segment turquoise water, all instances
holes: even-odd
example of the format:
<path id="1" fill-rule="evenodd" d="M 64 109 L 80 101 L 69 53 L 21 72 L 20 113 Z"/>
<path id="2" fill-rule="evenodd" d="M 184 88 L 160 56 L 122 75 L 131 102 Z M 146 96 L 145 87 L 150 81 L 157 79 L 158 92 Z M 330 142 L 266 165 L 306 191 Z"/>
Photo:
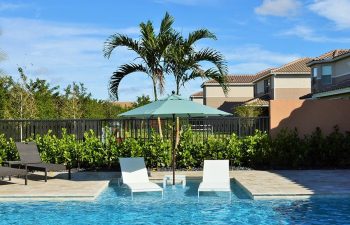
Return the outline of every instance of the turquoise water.
<path id="1" fill-rule="evenodd" d="M 132 202 L 129 190 L 118 187 L 116 184 L 111 184 L 95 202 L 37 202 L 15 203 L 0 203 L 0 224 L 33 224 L 38 225 L 45 224 L 71 224 L 75 225 L 86 224 L 267 224 L 271 225 L 278 224 L 350 224 L 350 198 L 323 198 L 304 200 L 290 200 L 258 201 L 250 200 L 237 185 L 232 184 L 234 194 L 231 202 L 229 202 L 227 193 L 213 194 L 204 194 L 198 202 L 197 195 L 198 182 L 190 180 L 184 190 L 180 185 L 174 189 L 168 187 L 165 191 L 163 201 L 160 193 L 136 193 Z"/>

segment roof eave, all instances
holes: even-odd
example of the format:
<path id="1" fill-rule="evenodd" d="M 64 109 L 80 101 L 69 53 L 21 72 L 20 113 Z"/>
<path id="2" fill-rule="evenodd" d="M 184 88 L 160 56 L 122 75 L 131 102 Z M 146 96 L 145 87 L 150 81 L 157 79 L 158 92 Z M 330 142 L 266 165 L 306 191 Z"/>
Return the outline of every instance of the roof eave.
<path id="1" fill-rule="evenodd" d="M 253 85 L 253 82 L 249 82 L 251 83 L 227 83 L 228 85 L 243 86 L 249 85 Z M 218 83 L 204 83 L 200 86 L 203 88 L 205 86 L 222 86 Z"/>
<path id="2" fill-rule="evenodd" d="M 350 87 L 347 87 L 343 88 L 334 90 L 326 91 L 318 93 L 313 94 L 312 97 L 315 98 L 325 97 L 335 95 L 350 93 Z"/>
<path id="3" fill-rule="evenodd" d="M 259 81 L 263 80 L 263 79 L 268 77 L 274 75 L 274 73 L 270 73 L 266 75 L 265 75 L 254 80 L 253 79 L 253 83 L 255 83 Z"/>
<path id="4" fill-rule="evenodd" d="M 317 60 L 313 60 L 307 63 L 306 65 L 310 67 L 311 66 L 315 64 L 317 64 L 328 63 L 337 61 L 347 57 L 350 57 L 350 52 L 348 53 L 346 53 L 342 55 L 334 57 L 335 58 L 329 59 Z"/>
<path id="5" fill-rule="evenodd" d="M 276 75 L 295 75 L 293 74 L 300 75 L 310 75 L 311 73 L 311 71 L 306 72 L 306 71 L 302 72 L 277 72 L 273 74 Z"/>

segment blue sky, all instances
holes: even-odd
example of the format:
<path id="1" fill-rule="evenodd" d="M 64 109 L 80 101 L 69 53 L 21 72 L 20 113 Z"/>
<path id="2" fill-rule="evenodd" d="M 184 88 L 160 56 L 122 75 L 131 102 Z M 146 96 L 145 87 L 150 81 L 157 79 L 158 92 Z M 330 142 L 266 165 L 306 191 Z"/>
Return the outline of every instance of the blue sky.
<path id="1" fill-rule="evenodd" d="M 218 41 L 208 40 L 198 43 L 197 48 L 208 46 L 220 51 L 225 55 L 231 74 L 254 73 L 267 68 L 278 66 L 300 57 L 314 57 L 333 49 L 350 47 L 350 0 L 133 0 L 127 1 L 105 0 L 32 0 L 12 1 L 0 0 L 0 49 L 7 54 L 7 58 L 0 66 L 8 74 L 18 78 L 17 67 L 23 66 L 30 78 L 39 77 L 63 88 L 72 81 L 83 82 L 95 98 L 108 99 L 108 82 L 111 75 L 120 65 L 134 60 L 135 55 L 124 48 L 117 49 L 110 60 L 104 58 L 102 52 L 104 41 L 113 33 L 122 33 L 138 39 L 138 23 L 151 20 L 157 28 L 165 12 L 169 12 L 175 19 L 174 27 L 185 35 L 190 31 L 201 28 L 207 28 L 217 35 Z M 153 98 L 151 81 L 146 75 L 136 73 L 128 76 L 120 83 L 120 101 L 132 101 L 142 94 L 148 94 Z M 203 81 L 199 79 L 191 82 L 180 91 L 186 97 L 199 90 Z M 175 88 L 173 80 L 169 75 L 166 81 L 166 94 Z"/>

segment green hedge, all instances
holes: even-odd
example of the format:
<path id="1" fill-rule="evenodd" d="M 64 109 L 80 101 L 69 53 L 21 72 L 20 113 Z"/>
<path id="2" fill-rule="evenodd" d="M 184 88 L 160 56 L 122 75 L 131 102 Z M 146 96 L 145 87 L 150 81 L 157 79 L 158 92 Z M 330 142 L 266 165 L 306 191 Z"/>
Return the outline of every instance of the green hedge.
<path id="1" fill-rule="evenodd" d="M 230 159 L 231 166 L 265 169 L 287 169 L 310 168 L 350 168 L 350 133 L 341 134 L 336 126 L 332 134 L 324 136 L 319 128 L 310 135 L 300 138 L 296 130 L 282 130 L 272 141 L 267 134 L 257 130 L 254 135 L 240 138 L 235 134 L 226 137 L 216 138 L 210 135 L 205 143 L 198 134 L 188 129 L 182 133 L 177 151 L 176 162 L 177 168 L 185 169 L 200 168 L 205 159 Z M 108 130 L 104 142 L 91 131 L 85 133 L 83 141 L 78 141 L 74 135 L 68 134 L 64 129 L 61 139 L 51 133 L 26 140 L 36 142 L 44 162 L 63 163 L 82 168 L 116 168 L 118 164 L 118 157 L 131 157 L 140 156 L 144 157 L 149 168 L 171 168 L 171 142 L 167 140 L 162 140 L 159 135 L 153 134 L 151 138 L 146 141 L 129 138 L 119 144 L 114 137 Z M 5 160 L 18 160 L 18 156 L 13 139 L 6 139 L 4 135 L 0 135 L 0 163 Z"/>

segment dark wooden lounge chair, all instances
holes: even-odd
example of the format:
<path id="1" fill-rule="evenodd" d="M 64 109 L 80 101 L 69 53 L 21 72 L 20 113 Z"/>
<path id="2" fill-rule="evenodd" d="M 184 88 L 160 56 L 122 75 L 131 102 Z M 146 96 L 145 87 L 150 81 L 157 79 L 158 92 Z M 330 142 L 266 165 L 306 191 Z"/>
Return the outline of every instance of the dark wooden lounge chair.
<path id="1" fill-rule="evenodd" d="M 67 170 L 68 168 L 68 178 L 71 179 L 71 169 L 62 164 L 56 164 L 46 163 L 42 162 L 36 143 L 32 142 L 16 142 L 16 146 L 19 153 L 20 159 L 20 161 L 6 161 L 2 164 L 6 164 L 10 167 L 14 166 L 18 167 L 22 167 L 22 166 L 26 167 L 27 170 L 40 171 L 44 171 L 45 173 L 45 182 L 47 182 L 47 172 L 49 172 L 54 171 L 54 172 Z"/>
<path id="2" fill-rule="evenodd" d="M 3 180 L 4 177 L 9 177 L 9 180 L 11 180 L 11 176 L 24 176 L 25 178 L 25 185 L 27 185 L 27 170 L 22 169 L 18 169 L 7 167 L 0 167 L 0 178 L 1 176 Z"/>

